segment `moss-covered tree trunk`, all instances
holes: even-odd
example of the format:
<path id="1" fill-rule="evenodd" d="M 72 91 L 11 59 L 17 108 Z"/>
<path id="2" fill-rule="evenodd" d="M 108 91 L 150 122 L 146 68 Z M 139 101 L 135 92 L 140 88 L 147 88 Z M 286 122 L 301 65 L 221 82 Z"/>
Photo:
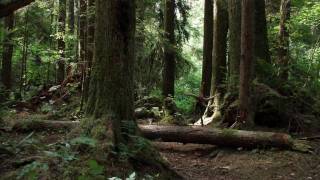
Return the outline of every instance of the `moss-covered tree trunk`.
<path id="1" fill-rule="evenodd" d="M 225 90 L 224 83 L 226 79 L 226 53 L 227 43 L 228 21 L 228 15 L 227 2 L 224 0 L 214 0 L 214 20 L 213 27 L 214 25 L 213 45 L 213 52 L 212 73 L 211 90 L 210 95 L 214 97 L 208 104 L 208 106 L 204 116 L 204 124 L 210 123 L 210 122 L 214 121 L 215 123 L 221 120 L 221 107 Z"/>
<path id="2" fill-rule="evenodd" d="M 229 26 L 229 58 L 228 56 L 229 63 L 229 67 L 228 90 L 233 93 L 236 90 L 239 83 L 239 70 L 241 54 L 241 23 L 241 1 L 237 0 L 228 0 L 228 4 Z"/>
<path id="3" fill-rule="evenodd" d="M 111 0 L 107 1 L 103 0 L 96 0 L 96 19 L 95 42 L 95 57 L 91 77 L 87 107 L 87 114 L 93 116 L 92 122 L 93 121 L 98 118 L 102 118 L 105 122 L 107 127 L 112 127 L 115 145 L 125 141 L 124 135 L 124 131 L 134 133 L 136 127 L 133 115 L 134 109 L 133 103 L 135 98 L 133 94 L 134 88 L 133 76 L 134 54 L 135 16 L 135 4 L 134 0 L 126 1 Z"/>
<path id="4" fill-rule="evenodd" d="M 262 60 L 269 63 L 271 62 L 270 54 L 269 49 L 269 44 L 267 30 L 266 11 L 265 9 L 266 9 L 265 1 L 263 0 L 255 0 L 255 47 L 255 55 L 257 59 L 258 60 Z"/>
<path id="5" fill-rule="evenodd" d="M 279 72 L 279 77 L 280 77 L 282 81 L 286 81 L 288 79 L 289 73 L 288 68 L 290 60 L 289 49 L 289 35 L 288 24 L 287 24 L 290 18 L 291 4 L 291 0 L 283 0 L 281 1 L 280 14 L 280 21 L 279 40 L 278 58 Z"/>
<path id="6" fill-rule="evenodd" d="M 59 8 L 58 27 L 59 31 L 58 40 L 58 49 L 60 56 L 59 60 L 58 61 L 57 77 L 57 81 L 58 83 L 62 83 L 65 77 L 65 39 L 64 41 L 66 22 L 66 0 L 59 0 Z"/>
<path id="7" fill-rule="evenodd" d="M 2 77 L 2 82 L 5 87 L 7 90 L 11 89 L 12 85 L 11 83 L 12 77 L 12 64 L 13 44 L 13 36 L 12 32 L 14 25 L 14 14 L 11 14 L 5 18 L 4 23 L 6 34 L 3 41 L 2 63 L 2 69 L 1 73 Z"/>
<path id="8" fill-rule="evenodd" d="M 242 0 L 242 6 L 241 41 L 241 50 L 240 73 L 240 77 L 239 100 L 239 108 L 240 108 L 238 121 L 248 126 L 253 126 L 253 117 L 251 103 L 250 101 L 252 81 L 252 72 L 254 61 L 254 15 L 255 5 L 254 0 Z"/>
<path id="9" fill-rule="evenodd" d="M 164 63 L 163 76 L 163 86 L 162 93 L 164 97 L 166 97 L 170 95 L 174 96 L 174 92 L 175 72 L 176 63 L 175 60 L 175 36 L 174 32 L 175 26 L 175 0 L 165 0 L 164 21 L 164 35 L 165 39 L 164 52 L 164 58 L 163 65 Z"/>
<path id="10" fill-rule="evenodd" d="M 200 96 L 206 97 L 210 96 L 211 81 L 212 73 L 212 68 L 213 38 L 213 0 L 205 0 L 204 19 L 204 29 L 203 50 L 203 55 L 202 74 L 202 78 L 200 92 Z"/>

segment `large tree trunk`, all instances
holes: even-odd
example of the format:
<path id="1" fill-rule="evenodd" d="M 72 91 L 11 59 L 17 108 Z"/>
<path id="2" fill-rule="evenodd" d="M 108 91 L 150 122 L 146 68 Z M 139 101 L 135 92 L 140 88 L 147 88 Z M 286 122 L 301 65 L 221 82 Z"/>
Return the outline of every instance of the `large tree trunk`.
<path id="1" fill-rule="evenodd" d="M 229 64 L 229 78 L 228 89 L 231 93 L 232 92 L 236 90 L 239 83 L 239 70 L 241 54 L 241 29 L 238 27 L 241 27 L 241 1 L 237 0 L 228 0 L 228 4 L 229 26 L 229 58 L 228 56 Z"/>
<path id="2" fill-rule="evenodd" d="M 59 0 L 59 14 L 58 27 L 59 31 L 58 44 L 58 50 L 60 55 L 60 59 L 58 61 L 57 77 L 57 81 L 58 83 L 62 83 L 64 81 L 65 75 L 65 39 L 64 41 L 66 22 L 66 0 Z"/>
<path id="3" fill-rule="evenodd" d="M 213 56 L 212 73 L 211 90 L 210 95 L 215 98 L 210 101 L 202 119 L 203 119 L 203 124 L 206 125 L 212 122 L 217 123 L 221 120 L 221 107 L 223 99 L 223 93 L 225 90 L 223 84 L 225 80 L 226 76 L 225 77 L 226 71 L 226 53 L 227 43 L 228 21 L 228 15 L 227 4 L 225 0 L 214 0 L 214 20 L 213 24 L 214 28 L 213 43 Z M 195 124 L 199 125 L 199 121 Z"/>
<path id="4" fill-rule="evenodd" d="M 163 88 L 162 93 L 164 97 L 170 96 L 168 95 L 174 96 L 174 92 L 175 72 L 176 63 L 175 60 L 175 36 L 174 32 L 175 26 L 175 0 L 165 0 L 165 5 L 164 32 L 165 41 L 164 50 L 164 56 L 163 83 Z"/>
<path id="5" fill-rule="evenodd" d="M 7 90 L 11 89 L 12 86 L 11 82 L 12 78 L 12 64 L 13 44 L 13 32 L 12 32 L 14 25 L 14 14 L 11 14 L 5 18 L 5 25 L 6 35 L 3 41 L 3 51 L 2 56 L 3 54 L 2 67 L 2 82 L 5 87 Z"/>
<path id="6" fill-rule="evenodd" d="M 200 92 L 200 96 L 205 97 L 211 96 L 210 95 L 211 82 L 212 74 L 212 63 L 213 43 L 213 0 L 205 0 L 204 21 L 204 29 L 203 50 L 203 55 L 202 74 L 202 78 Z"/>
<path id="7" fill-rule="evenodd" d="M 126 144 L 124 136 L 128 133 L 135 133 L 135 129 L 136 127 L 133 114 L 134 112 L 134 96 L 133 67 L 134 63 L 135 15 L 135 0 L 125 1 L 111 0 L 107 1 L 103 0 L 96 0 L 96 19 L 95 42 L 95 57 L 91 77 L 87 107 L 87 114 L 94 117 L 93 121 L 97 118 L 103 118 L 106 124 L 112 127 L 114 138 L 114 142 L 116 146 L 120 143 Z"/>
<path id="8" fill-rule="evenodd" d="M 252 73 L 254 60 L 254 9 L 255 11 L 254 4 L 255 6 L 254 0 L 242 0 L 242 12 L 241 35 L 241 52 L 240 73 L 239 104 L 240 112 L 238 122 L 244 123 L 248 126 L 252 126 L 254 122 L 253 123 L 253 118 L 250 94 L 251 94 Z"/>
<path id="9" fill-rule="evenodd" d="M 0 4 L 0 18 L 5 17 L 3 16 L 7 16 L 11 14 L 16 10 L 25 6 L 26 6 L 31 3 L 35 1 L 33 0 L 8 0 L 4 1 L 1 1 Z"/>
<path id="10" fill-rule="evenodd" d="M 271 59 L 269 49 L 269 44 L 267 30 L 266 11 L 266 9 L 265 0 L 255 0 L 255 56 L 257 59 L 258 60 L 262 60 L 269 63 L 271 62 Z"/>
<path id="11" fill-rule="evenodd" d="M 291 0 L 283 0 L 281 1 L 280 14 L 280 22 L 279 41 L 278 57 L 279 71 L 279 76 L 283 82 L 287 81 L 289 73 L 288 68 L 290 59 L 289 52 L 289 32 L 287 22 L 288 22 L 290 18 L 291 4 Z"/>

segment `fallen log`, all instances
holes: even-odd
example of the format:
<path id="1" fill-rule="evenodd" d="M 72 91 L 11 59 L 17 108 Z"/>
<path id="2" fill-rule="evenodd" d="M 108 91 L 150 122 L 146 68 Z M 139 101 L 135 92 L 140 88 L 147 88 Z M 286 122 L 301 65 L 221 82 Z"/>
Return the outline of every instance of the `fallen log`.
<path id="1" fill-rule="evenodd" d="M 146 125 L 140 125 L 141 132 L 144 137 L 151 140 L 160 140 L 166 142 L 194 143 L 199 144 L 209 144 L 221 146 L 236 147 L 256 148 L 257 147 L 275 147 L 296 150 L 305 152 L 309 151 L 311 147 L 307 145 L 304 141 L 297 140 L 293 138 L 289 135 L 284 133 L 262 132 L 258 131 L 249 131 L 229 129 L 223 129 L 209 128 L 186 126 L 179 127 L 175 126 L 168 126 Z"/>
<path id="2" fill-rule="evenodd" d="M 65 129 L 68 130 L 73 128 L 79 125 L 79 121 L 59 121 L 41 120 L 22 120 L 14 123 L 11 128 L 11 131 L 26 132 L 33 131 L 37 131 L 56 130 L 61 130 Z"/>
<path id="3" fill-rule="evenodd" d="M 154 140 L 158 139 L 162 141 L 169 142 L 193 143 L 202 144 L 226 145 L 230 146 L 239 147 L 246 147 L 267 146 L 289 148 L 292 146 L 292 139 L 290 135 L 282 133 L 263 132 L 245 131 L 241 130 L 204 128 L 183 126 L 183 127 L 170 126 L 144 125 L 139 126 L 144 137 L 148 139 Z"/>
<path id="4" fill-rule="evenodd" d="M 271 147 L 275 147 L 300 151 L 305 152 L 309 152 L 311 148 L 305 141 L 294 139 L 290 135 L 283 133 L 238 130 L 232 129 L 225 129 L 209 128 L 189 126 L 170 126 L 148 125 L 139 125 L 141 134 L 146 138 L 152 140 L 160 140 L 166 142 L 194 143 L 197 144 L 209 144 L 227 147 L 243 147 L 248 148 Z M 12 131 L 39 131 L 50 130 L 71 129 L 79 125 L 79 121 L 50 121 L 34 120 L 32 121 L 20 121 L 15 123 L 12 127 Z"/>

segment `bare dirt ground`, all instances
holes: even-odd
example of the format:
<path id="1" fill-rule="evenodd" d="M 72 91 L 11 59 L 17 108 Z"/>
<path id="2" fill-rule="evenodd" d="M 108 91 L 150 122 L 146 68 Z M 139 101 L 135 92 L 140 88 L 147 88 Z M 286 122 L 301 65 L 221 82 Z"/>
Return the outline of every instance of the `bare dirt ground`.
<path id="1" fill-rule="evenodd" d="M 315 149 L 314 154 L 305 154 L 297 152 L 287 151 L 275 149 L 264 150 L 252 149 L 254 150 L 232 149 L 222 149 L 214 146 L 189 144 L 185 145 L 177 143 L 155 143 L 156 147 L 160 150 L 162 155 L 169 161 L 172 167 L 181 175 L 188 180 L 246 180 L 250 179 L 254 180 L 258 179 L 263 180 L 320 180 L 320 141 L 311 143 Z"/>

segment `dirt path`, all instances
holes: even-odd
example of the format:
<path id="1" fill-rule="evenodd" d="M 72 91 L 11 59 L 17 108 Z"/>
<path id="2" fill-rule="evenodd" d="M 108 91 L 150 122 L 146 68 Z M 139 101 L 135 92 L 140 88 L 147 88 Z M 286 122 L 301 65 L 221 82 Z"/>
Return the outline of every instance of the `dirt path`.
<path id="1" fill-rule="evenodd" d="M 314 143 L 316 150 L 315 154 L 304 154 L 295 152 L 275 150 L 250 150 L 250 151 L 238 149 L 239 150 L 223 149 L 207 145 L 197 145 L 191 144 L 185 145 L 177 143 L 155 143 L 162 154 L 170 163 L 173 168 L 186 179 L 195 180 L 244 180 L 251 179 L 268 180 L 272 179 L 281 180 L 304 180 L 320 180 L 320 158 L 319 154 L 320 142 Z"/>

